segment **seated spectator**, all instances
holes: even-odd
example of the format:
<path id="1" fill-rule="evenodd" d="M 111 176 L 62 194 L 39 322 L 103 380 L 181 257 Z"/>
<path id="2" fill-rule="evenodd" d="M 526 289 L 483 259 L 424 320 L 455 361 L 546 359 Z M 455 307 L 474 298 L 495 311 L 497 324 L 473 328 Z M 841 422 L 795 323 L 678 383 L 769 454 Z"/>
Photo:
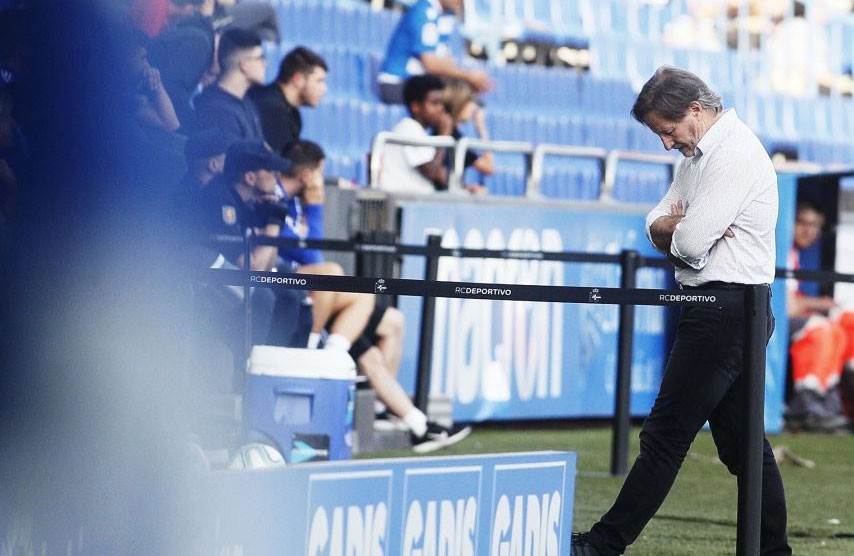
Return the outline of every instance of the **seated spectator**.
<path id="1" fill-rule="evenodd" d="M 288 151 L 286 155 L 294 157 L 290 171 L 281 174 L 279 182 L 285 196 L 280 200 L 287 210 L 280 234 L 285 237 L 314 238 L 322 237 L 324 192 L 323 187 L 323 152 L 316 144 L 301 141 Z M 313 322 L 310 335 L 304 345 L 315 348 L 319 343 L 322 331 L 326 329 L 330 333 L 324 344 L 325 348 L 348 351 L 364 329 L 374 308 L 374 296 L 351 292 L 311 291 Z M 342 275 L 343 271 L 338 263 L 324 262 L 319 250 L 279 249 L 276 266 L 279 271 L 326 275 Z"/>
<path id="2" fill-rule="evenodd" d="M 206 86 L 213 82 L 219 71 L 215 57 L 215 53 L 218 36 L 213 27 L 211 18 L 200 15 L 195 15 L 188 17 L 177 17 L 174 23 L 152 39 L 149 48 L 149 57 L 153 65 L 159 69 L 164 86 L 171 98 L 179 120 L 185 128 L 191 127 L 193 120 L 193 111 L 191 100 L 201 87 Z"/>
<path id="3" fill-rule="evenodd" d="M 787 285 L 787 303 L 790 328 L 790 350 L 793 386 L 794 391 L 787 408 L 787 426 L 792 429 L 802 429 L 832 432 L 850 427 L 850 420 L 845 414 L 839 385 L 845 363 L 854 360 L 854 313 L 846 311 L 836 318 L 828 317 L 839 308 L 831 297 L 803 295 L 799 290 L 798 280 L 788 280 Z M 789 268 L 800 269 L 800 251 L 811 247 L 819 240 L 826 216 L 815 206 L 803 201 L 798 204 L 792 249 L 789 256 Z"/>
<path id="4" fill-rule="evenodd" d="M 185 146 L 185 153 L 187 165 L 187 172 L 181 182 L 181 190 L 188 193 L 198 191 L 223 172 L 226 154 L 229 144 L 228 138 L 221 134 L 216 127 L 204 130 L 200 130 L 189 137 Z"/>
<path id="5" fill-rule="evenodd" d="M 226 154 L 223 173 L 210 181 L 197 195 L 195 205 L 197 227 L 208 234 L 243 236 L 248 229 L 261 236 L 278 237 L 288 215 L 288 207 L 282 200 L 277 174 L 290 169 L 290 162 L 271 152 L 260 140 L 249 140 L 232 143 Z M 310 328 L 310 313 L 301 309 L 307 306 L 305 293 L 300 290 L 252 288 L 253 343 L 300 347 L 305 346 Z M 277 259 L 277 248 L 273 246 L 257 246 L 251 252 L 249 261 L 244 261 L 243 242 L 221 245 L 218 251 L 209 251 L 204 265 L 213 268 L 248 268 L 258 271 L 273 271 Z M 242 326 L 242 300 L 231 300 L 231 312 L 221 306 L 213 308 L 228 313 L 221 318 L 229 330 Z M 220 298 L 227 298 L 233 294 L 242 295 L 242 288 L 216 288 Z M 290 184 L 284 184 L 286 191 Z"/>
<path id="6" fill-rule="evenodd" d="M 137 122 L 144 127 L 173 132 L 179 130 L 180 124 L 171 100 L 163 85 L 159 70 L 149 64 L 147 46 L 148 40 L 141 31 L 131 30 L 132 36 L 128 44 L 130 48 L 127 62 L 133 89 L 134 112 Z"/>
<path id="7" fill-rule="evenodd" d="M 486 122 L 485 109 L 475 101 L 471 88 L 463 82 L 456 81 L 447 83 L 444 95 L 445 110 L 450 114 L 454 125 L 451 136 L 458 141 L 462 136 L 459 126 L 472 121 L 479 140 L 489 140 L 490 138 Z M 492 175 L 495 171 L 494 157 L 491 152 L 477 153 L 473 151 L 467 151 L 465 157 L 464 168 L 473 168 L 483 175 Z M 473 194 L 486 194 L 486 188 L 481 184 L 463 184 L 464 188 Z M 453 151 L 446 151 L 445 164 L 450 174 L 453 169 Z"/>
<path id="8" fill-rule="evenodd" d="M 429 193 L 447 189 L 448 171 L 443 162 L 446 149 L 420 146 L 406 146 L 388 143 L 382 157 L 382 171 L 380 177 L 380 188 L 386 191 L 410 193 Z M 443 104 L 444 82 L 434 75 L 420 75 L 411 78 L 406 82 L 403 95 L 410 116 L 404 118 L 392 129 L 393 133 L 407 138 L 422 139 L 430 136 L 428 129 L 432 130 L 434 135 L 449 135 L 453 129 L 453 123 Z"/>
<path id="9" fill-rule="evenodd" d="M 399 311 L 388 309 L 383 313 L 375 327 L 369 326 L 373 333 L 364 335 L 359 341 L 364 351 L 356 360 L 360 370 L 369 380 L 380 404 L 375 427 L 379 430 L 386 429 L 399 425 L 409 431 L 413 450 L 417 453 L 429 453 L 460 442 L 470 434 L 472 427 L 456 425 L 448 428 L 429 420 L 425 414 L 414 405 L 397 380 L 403 333 L 403 316 Z M 371 323 L 378 317 L 376 312 Z"/>
<path id="10" fill-rule="evenodd" d="M 326 339 L 326 346 L 330 345 L 339 321 L 354 320 L 335 307 L 334 296 L 343 296 L 370 301 L 371 315 L 348 350 L 363 374 L 368 377 L 380 403 L 377 409 L 380 426 L 388 423 L 391 416 L 398 418 L 401 425 L 411 432 L 414 451 L 421 453 L 427 453 L 458 442 L 469 434 L 471 428 L 461 427 L 449 429 L 429 421 L 424 413 L 417 409 L 397 381 L 404 331 L 404 317 L 400 311 L 392 307 L 374 306 L 375 296 L 367 294 L 347 294 L 340 292 L 313 292 L 314 324 L 308 347 L 315 347 L 319 341 L 321 329 L 329 324 L 332 334 Z M 309 141 L 297 141 L 285 153 L 292 163 L 288 176 L 302 184 L 302 194 L 292 197 L 290 205 L 292 209 L 281 234 L 286 237 L 323 239 L 323 212 L 324 194 L 323 169 L 325 155 L 319 146 Z M 279 249 L 280 256 L 292 265 L 297 272 L 340 276 L 344 272 L 337 263 L 324 262 L 320 251 L 304 249 Z M 331 294 L 333 299 L 324 298 Z"/>
<path id="11" fill-rule="evenodd" d="M 451 16 L 459 12 L 462 4 L 461 0 L 418 0 L 409 7 L 401 18 L 389 41 L 378 79 L 381 100 L 386 103 L 397 104 L 405 102 L 403 95 L 403 86 L 407 79 L 415 75 L 432 74 L 445 78 L 465 81 L 477 92 L 489 91 L 494 86 L 488 75 L 482 70 L 471 70 L 462 68 L 453 60 L 448 44 L 449 37 L 453 28 Z"/>
<path id="12" fill-rule="evenodd" d="M 298 140 L 302 129 L 302 121 L 299 108 L 303 106 L 317 107 L 328 89 L 326 80 L 328 68 L 322 57 L 304 47 L 296 47 L 282 59 L 276 79 L 270 85 L 253 87 L 248 94 L 259 114 L 265 139 L 275 152 L 282 152 L 287 145 Z"/>
<path id="13" fill-rule="evenodd" d="M 195 99 L 195 129 L 218 128 L 223 135 L 233 141 L 245 139 L 264 139 L 258 115 L 252 103 L 246 97 L 247 91 L 254 85 L 261 84 L 264 79 L 266 63 L 260 39 L 253 33 L 239 29 L 228 29 L 220 38 L 217 58 L 221 71 L 218 80 L 204 89 Z"/>

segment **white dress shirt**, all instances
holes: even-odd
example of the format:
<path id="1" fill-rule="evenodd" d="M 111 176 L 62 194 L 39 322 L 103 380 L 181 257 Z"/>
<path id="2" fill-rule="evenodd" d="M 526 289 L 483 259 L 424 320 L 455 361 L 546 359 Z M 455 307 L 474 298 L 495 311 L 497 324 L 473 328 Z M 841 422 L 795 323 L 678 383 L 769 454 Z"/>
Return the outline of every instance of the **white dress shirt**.
<path id="1" fill-rule="evenodd" d="M 673 234 L 670 253 L 688 264 L 689 268 L 676 268 L 676 280 L 682 285 L 697 286 L 713 281 L 747 284 L 770 284 L 775 278 L 775 230 L 778 211 L 778 195 L 776 174 L 772 163 L 764 147 L 756 136 L 737 116 L 734 109 L 727 109 L 698 142 L 695 156 L 683 160 L 666 195 L 647 216 L 646 230 L 651 242 L 650 227 L 657 218 L 670 215 L 670 205 L 681 200 L 686 209 L 684 218 L 678 223 Z M 734 233 L 734 237 L 723 237 L 728 228 Z"/>
<path id="2" fill-rule="evenodd" d="M 383 156 L 380 178 L 380 189 L 391 192 L 420 193 L 434 193 L 436 189 L 431 181 L 418 171 L 417 167 L 431 161 L 436 154 L 436 149 L 432 147 L 416 146 L 406 146 L 390 143 L 386 146 Z M 395 134 L 415 139 L 431 137 L 421 124 L 409 116 L 399 122 L 391 131 Z"/>

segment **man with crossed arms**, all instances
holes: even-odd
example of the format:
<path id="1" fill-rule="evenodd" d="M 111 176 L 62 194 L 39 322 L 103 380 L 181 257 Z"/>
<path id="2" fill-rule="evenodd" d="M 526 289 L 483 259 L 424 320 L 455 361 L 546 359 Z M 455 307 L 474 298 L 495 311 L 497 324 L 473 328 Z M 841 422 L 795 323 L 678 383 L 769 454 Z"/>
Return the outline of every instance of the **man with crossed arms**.
<path id="1" fill-rule="evenodd" d="M 676 280 L 687 293 L 702 294 L 702 290 L 743 290 L 751 285 L 770 284 L 775 274 L 775 231 L 778 207 L 777 178 L 768 154 L 756 135 L 740 121 L 733 109 L 723 110 L 720 97 L 695 75 L 677 68 L 663 67 L 644 85 L 632 110 L 632 116 L 659 136 L 666 150 L 677 149 L 685 156 L 666 195 L 646 218 L 647 233 L 652 244 L 674 264 Z M 572 534 L 572 556 L 617 556 L 633 543 L 664 501 L 695 436 L 707 420 L 721 460 L 732 474 L 742 476 L 745 457 L 740 451 L 746 423 L 743 407 L 745 382 L 742 364 L 744 321 L 742 308 L 684 306 L 657 398 L 640 432 L 640 452 L 611 509 L 587 532 Z M 782 480 L 768 441 L 764 439 L 760 547 L 763 556 L 788 556 L 792 553 L 787 541 L 787 513 Z M 770 304 L 767 308 L 770 336 L 774 326 Z"/>

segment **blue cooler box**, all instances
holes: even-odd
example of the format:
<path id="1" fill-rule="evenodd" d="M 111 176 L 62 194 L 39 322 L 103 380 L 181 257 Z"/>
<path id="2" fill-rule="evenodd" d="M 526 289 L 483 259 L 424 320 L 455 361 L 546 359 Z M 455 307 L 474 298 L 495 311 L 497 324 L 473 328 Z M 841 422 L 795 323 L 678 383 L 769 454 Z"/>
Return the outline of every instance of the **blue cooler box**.
<path id="1" fill-rule="evenodd" d="M 274 346 L 254 346 L 251 353 L 246 378 L 243 404 L 244 424 L 248 441 L 272 442 L 280 451 L 288 463 L 330 460 L 345 460 L 351 458 L 356 369 L 354 361 L 347 353 L 334 350 L 286 348 Z"/>

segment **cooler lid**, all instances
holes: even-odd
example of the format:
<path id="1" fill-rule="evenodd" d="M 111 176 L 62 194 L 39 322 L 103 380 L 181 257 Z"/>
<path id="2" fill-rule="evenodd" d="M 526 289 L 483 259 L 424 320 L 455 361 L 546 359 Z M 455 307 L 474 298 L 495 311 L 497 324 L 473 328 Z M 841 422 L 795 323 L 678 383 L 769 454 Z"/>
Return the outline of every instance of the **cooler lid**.
<path id="1" fill-rule="evenodd" d="M 347 352 L 335 350 L 296 348 L 289 348 L 265 345 L 255 345 L 252 349 L 247 369 L 248 374 L 258 375 L 351 380 L 356 378 L 356 364 Z"/>

